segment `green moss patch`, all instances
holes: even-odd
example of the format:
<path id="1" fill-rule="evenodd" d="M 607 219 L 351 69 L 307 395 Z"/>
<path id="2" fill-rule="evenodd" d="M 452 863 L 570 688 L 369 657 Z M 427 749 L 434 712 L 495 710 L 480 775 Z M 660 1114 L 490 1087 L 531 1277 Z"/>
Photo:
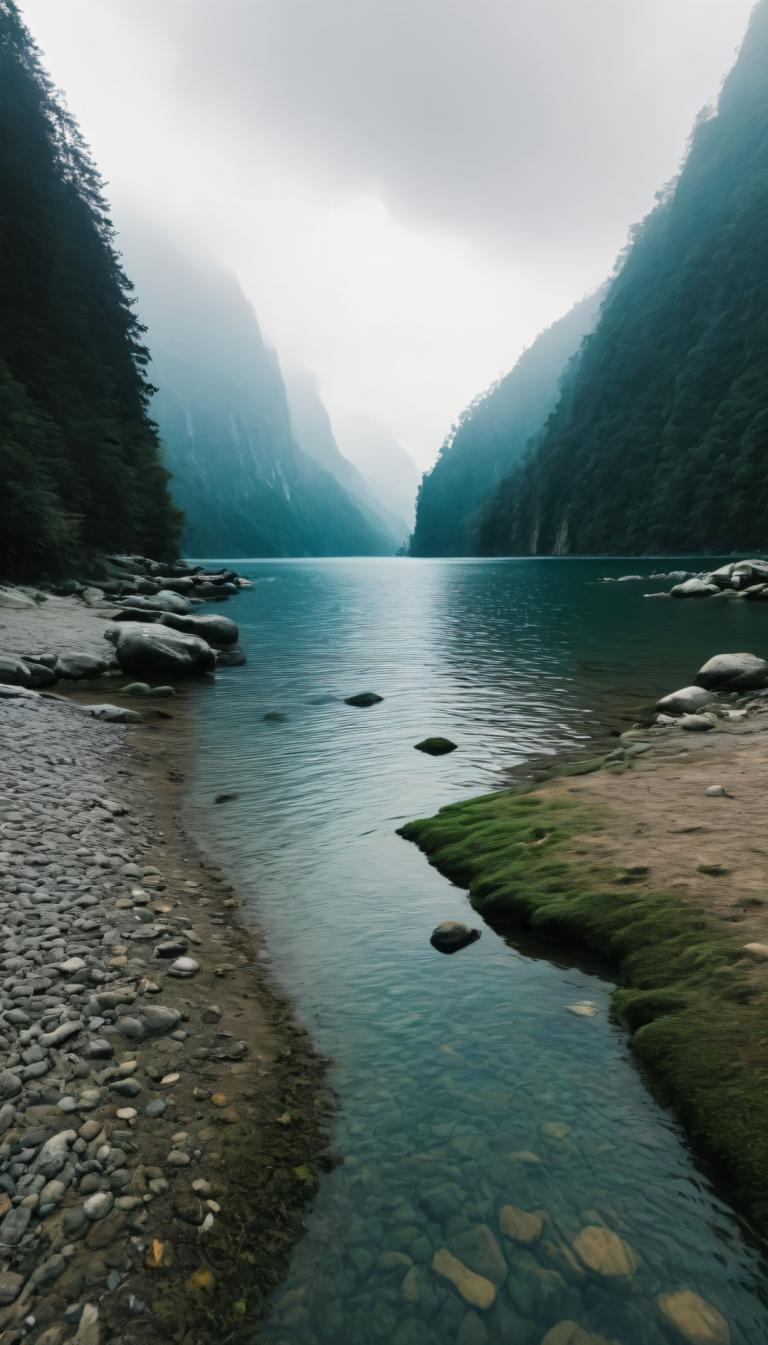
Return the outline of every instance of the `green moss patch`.
<path id="1" fill-rule="evenodd" d="M 768 998 L 734 935 L 673 894 L 648 888 L 646 875 L 638 867 L 612 871 L 590 860 L 590 837 L 608 826 L 611 819 L 579 804 L 530 791 L 497 793 L 444 808 L 435 817 L 406 824 L 399 833 L 419 845 L 434 866 L 456 883 L 468 888 L 472 905 L 492 923 L 517 925 L 558 943 L 580 946 L 609 958 L 621 979 L 613 1004 L 631 1032 L 634 1050 L 703 1153 L 725 1166 L 735 1201 L 750 1214 L 763 1235 L 768 1233 Z"/>

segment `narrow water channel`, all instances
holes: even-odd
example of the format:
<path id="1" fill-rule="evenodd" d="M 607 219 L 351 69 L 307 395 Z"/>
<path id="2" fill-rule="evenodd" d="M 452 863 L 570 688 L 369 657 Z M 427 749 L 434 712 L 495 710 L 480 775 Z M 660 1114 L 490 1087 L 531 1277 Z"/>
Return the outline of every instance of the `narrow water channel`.
<path id="1" fill-rule="evenodd" d="M 672 1345 L 680 1339 L 657 1310 L 656 1296 L 689 1288 L 716 1306 L 728 1321 L 732 1345 L 760 1345 L 768 1339 L 768 1281 L 732 1212 L 697 1168 L 676 1124 L 650 1097 L 631 1060 L 623 1033 L 608 1020 L 610 985 L 596 969 L 530 953 L 484 927 L 481 940 L 450 959 L 431 949 L 428 934 L 440 918 L 468 918 L 467 898 L 394 833 L 400 822 L 503 784 L 507 767 L 578 745 L 606 722 L 691 679 L 701 661 L 721 649 L 764 648 L 767 616 L 760 606 L 643 601 L 641 594 L 664 584 L 598 584 L 598 576 L 637 569 L 638 561 L 425 562 L 396 560 L 241 562 L 253 584 L 232 607 L 250 661 L 204 689 L 192 822 L 236 882 L 267 936 L 276 975 L 333 1065 L 330 1078 L 339 1100 L 337 1146 L 345 1162 L 323 1181 L 263 1339 L 273 1345 L 367 1345 L 539 1345 L 549 1329 L 565 1320 L 622 1345 Z M 627 1242 L 637 1266 L 630 1277 L 580 1272 L 569 1249 L 585 1226 L 606 1226 Z M 473 1307 L 430 1267 L 434 1252 L 444 1246 L 495 1286 L 492 1307 Z M 505 1204 L 545 1213 L 542 1236 L 528 1247 L 503 1236 L 498 1219 Z M 453 738 L 459 750 L 438 760 L 413 751 L 415 742 L 433 733 Z M 343 697 L 369 688 L 385 698 L 370 710 L 346 706 Z M 211 810 L 212 796 L 225 789 L 237 798 Z M 597 1008 L 590 1018 L 572 1011 L 583 1000 Z"/>

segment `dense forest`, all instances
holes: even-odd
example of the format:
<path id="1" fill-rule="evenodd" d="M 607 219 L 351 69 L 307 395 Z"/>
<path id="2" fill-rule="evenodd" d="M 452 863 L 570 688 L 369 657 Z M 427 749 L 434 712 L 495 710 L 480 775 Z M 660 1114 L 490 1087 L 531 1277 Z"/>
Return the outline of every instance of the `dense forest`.
<path id="1" fill-rule="evenodd" d="M 510 372 L 468 406 L 450 432 L 431 471 L 425 475 L 418 496 L 415 528 L 411 542 L 411 554 L 421 556 L 469 555 L 478 552 L 477 531 L 485 502 L 493 489 L 520 460 L 531 437 L 540 430 L 555 405 L 563 369 L 579 347 L 581 340 L 595 325 L 603 290 L 576 304 L 565 316 L 539 335 Z"/>
<path id="2" fill-rule="evenodd" d="M 148 406 L 152 390 L 146 376 L 147 353 L 131 302 L 131 288 L 118 259 L 101 181 L 77 125 L 56 93 L 13 0 L 0 0 L 0 480 L 0 574 L 9 577 L 39 576 L 102 548 L 120 548 L 167 556 L 176 552 L 179 518 L 171 504 Z"/>
<path id="3" fill-rule="evenodd" d="M 140 312 L 152 353 L 151 375 L 158 389 L 150 407 L 159 427 L 164 460 L 172 476 L 173 497 L 184 510 L 183 544 L 187 555 L 228 557 L 378 554 L 393 554 L 397 542 L 385 527 L 338 483 L 334 476 L 300 448 L 294 437 L 284 383 L 276 354 L 265 344 L 256 315 L 232 274 L 182 254 L 162 236 L 141 225 L 129 225 L 122 238 L 138 288 Z"/>
<path id="4" fill-rule="evenodd" d="M 768 0 L 759 0 L 736 64 L 724 84 L 715 114 L 699 117 L 679 179 L 660 195 L 656 208 L 634 232 L 613 280 L 598 323 L 537 446 L 521 468 L 500 485 L 482 520 L 479 550 L 491 554 L 754 550 L 765 547 L 768 488 L 764 458 L 768 443 Z"/>

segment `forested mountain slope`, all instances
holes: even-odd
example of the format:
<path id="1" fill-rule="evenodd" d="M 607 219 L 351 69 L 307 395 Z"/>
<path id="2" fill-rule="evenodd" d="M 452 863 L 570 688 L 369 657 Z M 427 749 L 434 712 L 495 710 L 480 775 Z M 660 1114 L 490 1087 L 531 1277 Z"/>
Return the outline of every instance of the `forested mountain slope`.
<path id="1" fill-rule="evenodd" d="M 185 512 L 184 547 L 187 554 L 237 557 L 392 553 L 394 543 L 384 528 L 372 522 L 333 476 L 302 451 L 294 439 L 283 381 L 276 356 L 263 339 L 256 316 L 232 274 L 188 260 L 163 240 L 141 228 L 128 228 L 125 243 L 137 281 L 140 309 L 152 355 L 151 373 L 158 390 L 151 407 L 159 428 L 173 496 Z"/>
<path id="2" fill-rule="evenodd" d="M 482 522 L 481 549 L 492 554 L 751 550 L 765 547 L 768 527 L 768 477 L 765 470 L 768 425 L 768 0 L 759 0 L 735 66 L 724 84 L 716 114 L 699 119 L 680 176 L 634 233 L 602 309 L 600 319 L 535 452 L 520 470 L 501 485 Z"/>
<path id="3" fill-rule="evenodd" d="M 101 181 L 77 126 L 55 92 L 13 0 L 0 0 L 0 483 L 0 575 L 35 578 L 100 549 L 127 549 L 164 557 L 175 553 L 179 518 L 171 506 L 154 430 L 147 413 L 150 390 L 145 375 L 146 354 L 130 299 L 131 288 L 117 258 Z"/>
<path id="4" fill-rule="evenodd" d="M 423 479 L 418 496 L 415 528 L 411 543 L 411 554 L 425 556 L 477 554 L 477 532 L 481 508 L 496 485 L 521 458 L 532 435 L 539 431 L 556 403 L 561 374 L 586 333 L 594 327 L 603 291 L 598 292 L 575 305 L 565 316 L 541 333 L 520 357 L 512 371 L 479 396 L 466 408 L 444 443 L 434 467 Z"/>
<path id="5" fill-rule="evenodd" d="M 379 501 L 362 472 L 342 454 L 339 448 L 329 413 L 322 400 L 314 375 L 307 369 L 293 365 L 281 365 L 294 437 L 301 448 L 330 473 L 353 498 L 376 530 L 383 530 L 391 539 L 392 553 L 408 539 L 409 529 L 404 519 L 400 518 Z"/>

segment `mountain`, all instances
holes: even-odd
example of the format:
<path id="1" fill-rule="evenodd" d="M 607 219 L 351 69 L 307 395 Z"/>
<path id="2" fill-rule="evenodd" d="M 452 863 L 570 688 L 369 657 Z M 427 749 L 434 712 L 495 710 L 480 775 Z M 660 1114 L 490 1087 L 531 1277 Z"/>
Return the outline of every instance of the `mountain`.
<path id="1" fill-rule="evenodd" d="M 604 293 L 603 289 L 576 304 L 565 316 L 541 333 L 520 357 L 512 371 L 481 394 L 465 410 L 443 444 L 435 466 L 424 476 L 418 496 L 415 528 L 411 543 L 412 556 L 472 555 L 478 552 L 477 532 L 484 504 L 499 482 L 521 458 L 531 437 L 540 430 L 558 400 L 561 375 L 586 334 L 594 327 Z"/>
<path id="2" fill-rule="evenodd" d="M 276 355 L 264 342 L 256 316 L 232 274 L 187 259 L 167 243 L 135 225 L 126 232 L 126 245 L 136 275 L 140 309 L 152 354 L 151 375 L 158 388 L 151 407 L 159 429 L 173 496 L 185 512 L 184 551 L 191 555 L 272 556 L 391 554 L 394 543 L 384 527 L 371 521 L 333 476 L 303 451 L 294 440 L 283 381 Z"/>
<path id="3" fill-rule="evenodd" d="M 79 130 L 43 68 L 39 54 L 12 0 L 0 0 L 0 481 L 0 573 L 11 578 L 35 577 L 85 559 L 88 553 L 102 549 L 132 550 L 167 557 L 176 553 L 179 519 L 170 502 L 156 436 L 147 412 L 150 390 L 145 375 L 146 353 L 131 302 L 131 287 L 117 259 L 102 183 Z"/>
<path id="4" fill-rule="evenodd" d="M 480 545 L 488 553 L 679 552 L 748 550 L 765 547 L 768 489 L 764 455 L 768 441 L 768 79 L 768 0 L 759 0 L 735 65 L 724 84 L 715 113 L 699 117 L 681 173 L 633 235 L 608 292 L 596 330 L 585 344 L 577 369 L 529 462 L 500 488 L 483 522 Z"/>
<path id="5" fill-rule="evenodd" d="M 300 447 L 331 474 L 348 493 L 354 497 L 364 515 L 375 528 L 384 530 L 390 536 L 392 552 L 408 540 L 409 527 L 405 520 L 390 511 L 377 500 L 363 474 L 339 450 L 329 414 L 321 398 L 316 379 L 309 369 L 283 363 L 282 368 L 294 436 Z"/>
<path id="6" fill-rule="evenodd" d="M 335 427 L 341 451 L 362 473 L 376 499 L 389 510 L 406 521 L 409 532 L 413 524 L 415 504 L 421 473 L 412 458 L 385 426 L 361 414 L 353 413 L 338 419 Z"/>

